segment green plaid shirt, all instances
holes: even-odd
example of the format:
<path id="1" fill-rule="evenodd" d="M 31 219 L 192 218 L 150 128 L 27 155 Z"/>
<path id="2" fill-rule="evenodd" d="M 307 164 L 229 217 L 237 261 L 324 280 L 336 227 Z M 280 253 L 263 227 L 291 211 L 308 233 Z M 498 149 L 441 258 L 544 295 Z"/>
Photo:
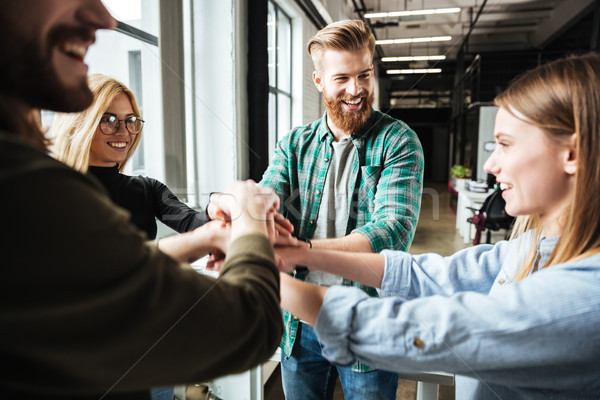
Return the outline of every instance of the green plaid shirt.
<path id="1" fill-rule="evenodd" d="M 357 155 L 352 166 L 348 193 L 354 194 L 348 199 L 349 218 L 345 234 L 357 232 L 365 236 L 370 242 L 374 253 L 387 249 L 407 250 L 412 242 L 420 210 L 424 159 L 421 146 L 416 134 L 406 124 L 378 111 L 373 110 L 366 124 L 352 139 Z M 278 143 L 272 163 L 263 176 L 261 184 L 272 187 L 281 199 L 281 210 L 294 226 L 294 232 L 300 237 L 312 239 L 332 149 L 333 136 L 328 128 L 325 113 L 322 118 L 310 124 L 295 128 Z M 285 329 L 281 347 L 287 358 L 291 355 L 299 321 L 285 310 L 283 314 Z M 345 279 L 343 285 L 359 287 L 372 296 L 378 297 L 376 289 Z M 353 367 L 353 371 L 364 372 L 372 370 L 367 364 L 357 363 Z M 297 273 L 295 277 L 304 280 L 306 274 Z"/>

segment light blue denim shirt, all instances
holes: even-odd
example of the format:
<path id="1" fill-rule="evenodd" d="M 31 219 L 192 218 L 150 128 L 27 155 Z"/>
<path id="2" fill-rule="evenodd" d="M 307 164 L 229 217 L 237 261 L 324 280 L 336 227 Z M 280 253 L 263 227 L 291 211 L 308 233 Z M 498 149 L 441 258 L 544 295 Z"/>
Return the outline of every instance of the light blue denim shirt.
<path id="1" fill-rule="evenodd" d="M 538 271 L 519 282 L 511 282 L 527 250 L 530 237 L 528 233 L 518 239 L 468 248 L 449 257 L 427 254 L 413 256 L 401 251 L 385 251 L 385 271 L 380 292 L 382 299 L 371 298 L 360 290 L 346 287 L 332 287 L 327 291 L 315 329 L 322 344 L 324 356 L 333 363 L 347 365 L 359 360 L 378 368 L 402 372 L 427 371 L 444 371 L 456 374 L 456 399 L 600 399 L 600 255 Z M 541 266 L 553 249 L 557 238 L 541 239 L 538 245 L 538 258 Z"/>

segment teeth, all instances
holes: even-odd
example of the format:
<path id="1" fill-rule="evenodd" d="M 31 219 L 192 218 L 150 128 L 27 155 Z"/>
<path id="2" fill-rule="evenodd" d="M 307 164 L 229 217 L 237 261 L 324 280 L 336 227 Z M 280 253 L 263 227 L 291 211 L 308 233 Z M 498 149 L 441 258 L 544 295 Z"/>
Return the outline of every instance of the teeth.
<path id="1" fill-rule="evenodd" d="M 357 99 L 359 100 L 349 101 L 345 101 L 347 104 L 352 105 L 356 105 L 360 103 L 362 99 Z"/>
<path id="2" fill-rule="evenodd" d="M 503 190 L 509 189 L 512 188 L 512 185 L 505 183 L 500 183 L 500 189 Z"/>
<path id="3" fill-rule="evenodd" d="M 87 50 L 86 46 L 68 42 L 64 42 L 61 47 L 61 50 L 67 53 L 69 53 L 83 59 L 85 56 L 87 52 Z"/>
<path id="4" fill-rule="evenodd" d="M 126 147 L 127 143 L 125 142 L 109 142 L 108 144 L 113 147 L 119 148 L 123 148 Z"/>

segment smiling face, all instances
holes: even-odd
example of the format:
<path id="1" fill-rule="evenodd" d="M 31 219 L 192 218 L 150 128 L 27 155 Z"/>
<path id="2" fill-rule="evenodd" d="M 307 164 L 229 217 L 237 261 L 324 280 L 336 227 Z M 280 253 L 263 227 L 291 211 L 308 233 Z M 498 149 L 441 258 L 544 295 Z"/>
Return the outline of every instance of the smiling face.
<path id="1" fill-rule="evenodd" d="M 320 71 L 313 72 L 313 80 L 318 90 L 324 93 L 324 102 L 327 112 L 328 124 L 332 132 L 338 139 L 342 136 L 353 134 L 363 127 L 371 113 L 371 109 L 374 99 L 374 93 L 372 56 L 369 50 L 365 49 L 356 51 L 350 51 L 327 49 L 323 51 L 319 61 Z"/>
<path id="2" fill-rule="evenodd" d="M 573 158 L 574 146 L 574 136 L 564 140 L 561 144 L 538 127 L 523 120 L 527 120 L 515 110 L 511 110 L 515 116 L 502 107 L 497 112 L 494 134 L 497 143 L 494 151 L 484 165 L 486 171 L 496 176 L 497 181 L 503 191 L 502 195 L 506 203 L 506 212 L 514 216 L 539 214 L 542 226 L 547 236 L 560 233 L 559 224 L 561 218 L 565 213 L 572 199 L 574 191 L 574 176 L 575 170 Z"/>
<path id="3" fill-rule="evenodd" d="M 5 77 L 1 80 L 0 89 L 3 94 L 22 100 L 29 106 L 67 112 L 79 111 L 90 105 L 93 99 L 87 84 L 87 65 L 82 61 L 89 46 L 94 42 L 96 29 L 113 28 L 116 23 L 99 0 L 1 0 L 2 13 L 0 13 L 0 52 L 7 61 L 0 64 L 0 76 Z"/>
<path id="4" fill-rule="evenodd" d="M 89 165 L 93 166 L 108 167 L 123 163 L 127 158 L 130 150 L 135 140 L 135 135 L 129 133 L 125 126 L 125 122 L 121 121 L 119 125 L 119 129 L 112 135 L 107 135 L 101 132 L 99 126 L 97 126 L 90 146 Z M 103 115 L 112 115 L 121 120 L 131 116 L 135 116 L 130 100 L 126 94 L 120 93 L 114 99 Z"/>

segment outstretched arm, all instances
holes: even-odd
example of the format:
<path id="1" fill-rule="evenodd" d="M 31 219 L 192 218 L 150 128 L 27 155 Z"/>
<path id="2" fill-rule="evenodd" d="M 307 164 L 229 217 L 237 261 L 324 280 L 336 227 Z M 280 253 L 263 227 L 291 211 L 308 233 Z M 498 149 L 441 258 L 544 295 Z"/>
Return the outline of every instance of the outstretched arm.
<path id="1" fill-rule="evenodd" d="M 368 286 L 380 288 L 385 268 L 385 257 L 380 254 L 351 252 L 347 252 L 332 250 L 325 250 L 291 247 L 275 247 L 276 255 L 280 257 L 279 269 L 285 272 L 291 272 L 297 264 L 306 266 L 311 270 L 321 271 L 344 277 Z"/>
<path id="2" fill-rule="evenodd" d="M 212 221 L 192 231 L 160 239 L 157 243 L 159 250 L 180 262 L 192 262 L 202 257 L 215 249 L 225 252 L 229 245 L 230 239 L 231 229 L 227 227 L 220 221 Z"/>
<path id="3" fill-rule="evenodd" d="M 328 288 L 311 284 L 293 278 L 285 273 L 280 273 L 280 279 L 281 307 L 290 312 L 297 317 L 313 326 L 315 325 L 317 317 L 320 311 L 325 293 Z"/>

